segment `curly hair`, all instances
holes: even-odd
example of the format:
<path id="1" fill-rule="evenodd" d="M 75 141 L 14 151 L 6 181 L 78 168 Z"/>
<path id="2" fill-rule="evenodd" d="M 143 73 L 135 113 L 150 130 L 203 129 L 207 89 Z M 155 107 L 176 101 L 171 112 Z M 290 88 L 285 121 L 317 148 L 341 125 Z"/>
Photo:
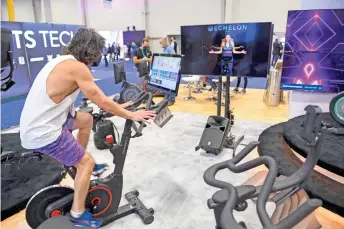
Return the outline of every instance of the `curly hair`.
<path id="1" fill-rule="evenodd" d="M 105 39 L 100 35 L 93 29 L 85 28 L 80 28 L 69 44 L 63 48 L 62 55 L 72 55 L 79 61 L 87 65 L 93 64 L 101 57 L 102 53 L 105 43 Z"/>

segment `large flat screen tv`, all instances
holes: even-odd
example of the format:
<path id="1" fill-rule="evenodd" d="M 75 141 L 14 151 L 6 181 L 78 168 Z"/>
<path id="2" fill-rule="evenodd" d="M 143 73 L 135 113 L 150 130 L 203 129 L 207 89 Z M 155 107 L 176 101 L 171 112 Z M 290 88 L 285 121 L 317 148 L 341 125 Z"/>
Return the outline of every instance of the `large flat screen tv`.
<path id="1" fill-rule="evenodd" d="M 181 47 L 184 58 L 182 68 L 182 74 L 199 75 L 223 75 L 222 68 L 227 67 L 228 69 L 227 73 L 232 76 L 263 77 L 267 77 L 268 73 L 270 58 L 270 49 L 272 41 L 272 37 L 273 27 L 272 23 L 238 23 L 234 24 L 219 24 L 213 25 L 181 26 Z"/>
<path id="2" fill-rule="evenodd" d="M 313 10 L 289 11 L 288 17 L 286 37 L 286 44 L 283 62 L 281 88 L 287 90 L 306 90 L 315 91 L 336 93 L 344 91 L 344 9 L 339 9 L 335 10 Z"/>

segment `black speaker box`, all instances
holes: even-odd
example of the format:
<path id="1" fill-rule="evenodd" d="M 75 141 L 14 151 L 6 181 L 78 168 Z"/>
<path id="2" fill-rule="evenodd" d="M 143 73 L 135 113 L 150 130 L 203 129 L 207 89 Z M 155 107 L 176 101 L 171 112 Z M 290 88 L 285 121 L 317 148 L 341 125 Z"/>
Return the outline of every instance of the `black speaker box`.
<path id="1" fill-rule="evenodd" d="M 203 150 L 217 154 L 221 153 L 223 149 L 225 141 L 228 135 L 230 128 L 230 120 L 227 118 L 219 116 L 210 116 L 207 121 L 205 128 L 200 141 L 198 148 L 202 148 Z"/>

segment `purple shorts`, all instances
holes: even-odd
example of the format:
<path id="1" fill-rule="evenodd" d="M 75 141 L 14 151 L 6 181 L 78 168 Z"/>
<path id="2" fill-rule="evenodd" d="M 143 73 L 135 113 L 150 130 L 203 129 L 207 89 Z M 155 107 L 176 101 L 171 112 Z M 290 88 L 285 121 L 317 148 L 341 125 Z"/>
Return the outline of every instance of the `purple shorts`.
<path id="1" fill-rule="evenodd" d="M 74 122 L 75 118 L 69 115 L 66 122 L 63 126 L 61 134 L 54 142 L 46 146 L 33 150 L 47 155 L 48 155 L 58 161 L 62 164 L 66 166 L 73 166 L 78 163 L 85 154 L 85 150 L 77 141 L 72 134 L 72 129 Z"/>

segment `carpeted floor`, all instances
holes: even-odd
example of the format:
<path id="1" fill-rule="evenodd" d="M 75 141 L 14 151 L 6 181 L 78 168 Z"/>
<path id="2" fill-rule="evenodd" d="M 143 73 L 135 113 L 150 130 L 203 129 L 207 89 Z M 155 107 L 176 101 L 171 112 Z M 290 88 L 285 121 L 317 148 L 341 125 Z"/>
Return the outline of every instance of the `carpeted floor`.
<path id="1" fill-rule="evenodd" d="M 135 229 L 139 228 L 152 229 L 207 229 L 215 227 L 215 220 L 212 211 L 207 208 L 207 200 L 217 190 L 206 185 L 203 179 L 203 174 L 206 169 L 214 164 L 231 158 L 231 150 L 226 150 L 218 156 L 207 155 L 202 150 L 195 152 L 194 148 L 198 144 L 208 116 L 181 113 L 174 113 L 175 117 L 162 129 L 152 125 L 144 129 L 143 137 L 131 140 L 124 171 L 124 187 L 123 194 L 134 189 L 139 190 L 141 199 L 146 206 L 155 208 L 155 221 L 150 225 L 144 226 L 139 217 L 134 214 L 109 225 L 104 228 L 125 229 Z M 244 144 L 258 139 L 259 134 L 270 125 L 263 123 L 243 121 L 237 120 L 233 131 L 235 135 L 245 134 Z M 247 222 L 248 228 L 253 229 L 261 228 L 254 206 L 250 201 L 249 208 L 243 213 L 237 214 L 237 220 Z M 227 171 L 219 174 L 219 178 L 238 186 L 254 174 L 248 172 L 241 174 L 233 174 Z M 91 138 L 88 150 L 92 153 L 98 162 L 108 162 L 112 160 L 110 153 L 106 150 L 101 151 L 96 149 Z M 123 128 L 124 120 L 114 117 L 113 119 L 120 132 Z M 274 207 L 268 204 L 269 212 L 273 211 Z M 29 228 L 22 224 L 18 229 Z M 124 197 L 122 203 L 126 202 Z M 242 144 L 239 149 L 243 148 Z"/>

